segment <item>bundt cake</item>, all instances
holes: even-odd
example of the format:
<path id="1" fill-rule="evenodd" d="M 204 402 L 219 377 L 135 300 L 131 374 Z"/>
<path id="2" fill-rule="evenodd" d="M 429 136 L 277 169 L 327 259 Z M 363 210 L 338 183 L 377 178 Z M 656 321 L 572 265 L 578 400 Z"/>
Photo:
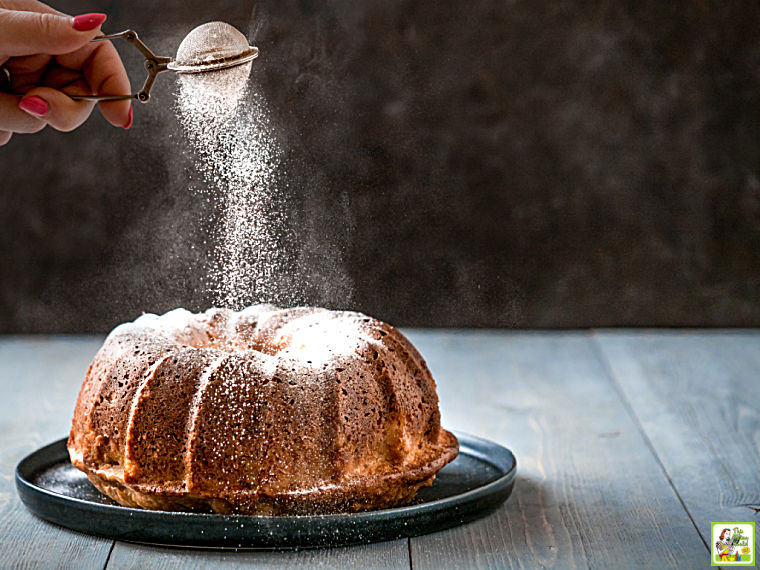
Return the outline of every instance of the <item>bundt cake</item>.
<path id="1" fill-rule="evenodd" d="M 180 308 L 160 316 L 148 314 L 114 328 L 92 362 L 78 396 L 68 446 L 71 461 L 102 492 L 124 506 L 166 510 L 197 510 L 274 515 L 357 511 L 401 505 L 411 500 L 420 488 L 431 484 L 437 472 L 458 454 L 457 438 L 441 427 L 435 383 L 422 357 L 407 339 L 394 327 L 360 313 L 311 308 L 279 309 L 270 305 L 256 305 L 239 312 L 216 308 L 197 315 Z"/>

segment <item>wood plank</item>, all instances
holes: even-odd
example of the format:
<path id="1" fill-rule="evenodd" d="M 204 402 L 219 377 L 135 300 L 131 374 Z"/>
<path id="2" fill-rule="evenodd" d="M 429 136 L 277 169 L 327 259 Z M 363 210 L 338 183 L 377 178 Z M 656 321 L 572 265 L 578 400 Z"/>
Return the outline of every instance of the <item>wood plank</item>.
<path id="1" fill-rule="evenodd" d="M 239 568 L 347 568 L 378 569 L 393 568 L 410 569 L 408 543 L 406 539 L 389 542 L 342 548 L 290 551 L 242 551 L 205 550 L 166 548 L 117 542 L 108 564 L 108 569 L 140 569 L 147 568 L 162 570 L 176 568 L 186 570 L 221 566 L 232 569 Z"/>
<path id="2" fill-rule="evenodd" d="M 599 332 L 595 337 L 614 376 L 703 537 L 711 547 L 710 522 L 735 521 L 755 521 L 760 532 L 760 490 L 760 335 L 757 331 L 701 332 Z M 755 553 L 760 546 L 760 540 L 756 535 Z"/>
<path id="3" fill-rule="evenodd" d="M 86 536 L 44 522 L 31 515 L 22 504 L 15 489 L 14 474 L 16 464 L 27 454 L 41 446 L 66 435 L 69 431 L 74 403 L 83 378 L 90 361 L 101 341 L 88 338 L 57 338 L 28 337 L 24 338 L 5 338 L 0 341 L 0 381 L 3 396 L 0 400 L 0 530 L 0 558 L 3 567 L 24 568 L 52 567 L 103 568 L 113 541 Z"/>
<path id="4" fill-rule="evenodd" d="M 438 383 L 444 425 L 491 439 L 512 448 L 518 460 L 518 477 L 513 495 L 499 511 L 488 518 L 454 529 L 410 540 L 413 568 L 467 567 L 589 567 L 593 568 L 676 567 L 703 567 L 707 559 L 706 549 L 594 350 L 588 335 L 576 333 L 440 332 L 413 331 L 409 334 L 428 362 Z"/>

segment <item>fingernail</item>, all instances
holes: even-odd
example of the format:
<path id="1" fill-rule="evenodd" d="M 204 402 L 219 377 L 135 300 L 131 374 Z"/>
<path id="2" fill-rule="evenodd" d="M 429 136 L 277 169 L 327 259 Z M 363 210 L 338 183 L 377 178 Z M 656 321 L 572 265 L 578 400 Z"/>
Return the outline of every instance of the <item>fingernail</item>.
<path id="1" fill-rule="evenodd" d="M 125 129 L 130 129 L 132 125 L 133 121 L 133 109 L 134 108 L 130 107 L 128 120 L 126 124 L 122 127 Z"/>
<path id="2" fill-rule="evenodd" d="M 18 105 L 20 109 L 28 113 L 37 117 L 43 117 L 49 112 L 49 106 L 45 100 L 37 96 L 31 96 L 22 99 Z"/>
<path id="3" fill-rule="evenodd" d="M 96 28 L 106 20 L 107 15 L 102 13 L 91 13 L 87 14 L 79 15 L 73 18 L 73 28 L 78 31 L 90 31 Z"/>

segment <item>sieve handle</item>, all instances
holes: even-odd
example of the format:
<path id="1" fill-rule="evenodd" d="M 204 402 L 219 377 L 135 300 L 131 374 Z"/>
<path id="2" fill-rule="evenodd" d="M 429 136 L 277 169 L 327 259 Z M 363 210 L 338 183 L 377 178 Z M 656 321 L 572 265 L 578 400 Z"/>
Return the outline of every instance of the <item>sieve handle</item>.
<path id="1" fill-rule="evenodd" d="M 81 101 L 111 101 L 135 99 L 144 103 L 150 99 L 150 91 L 156 79 L 157 74 L 168 69 L 167 66 L 173 59 L 169 57 L 156 56 L 139 38 L 137 34 L 134 30 L 130 29 L 122 32 L 111 34 L 106 34 L 95 37 L 92 41 L 99 41 L 120 38 L 135 46 L 145 58 L 145 67 L 148 73 L 144 84 L 141 90 L 131 95 L 90 95 L 70 96 L 72 100 Z"/>

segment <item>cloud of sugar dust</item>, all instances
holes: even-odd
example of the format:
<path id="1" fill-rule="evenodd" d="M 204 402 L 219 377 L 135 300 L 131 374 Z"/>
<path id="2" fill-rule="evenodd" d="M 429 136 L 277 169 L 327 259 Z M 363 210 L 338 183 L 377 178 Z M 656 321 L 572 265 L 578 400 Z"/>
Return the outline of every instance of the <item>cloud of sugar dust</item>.
<path id="1" fill-rule="evenodd" d="M 209 274 L 204 282 L 217 306 L 240 308 L 255 302 L 270 302 L 283 305 L 298 304 L 300 293 L 297 288 L 282 286 L 286 269 L 282 249 L 278 246 L 285 228 L 283 213 L 278 210 L 276 173 L 279 163 L 279 149 L 269 124 L 268 113 L 264 102 L 248 89 L 251 63 L 220 71 L 197 74 L 180 75 L 177 107 L 184 134 L 196 156 L 195 166 L 201 175 L 201 183 L 193 186 L 197 194 L 213 204 L 212 212 L 220 212 L 222 219 L 204 221 L 213 225 L 211 234 L 215 240 Z"/>
<path id="2" fill-rule="evenodd" d="M 342 262 L 342 244 L 336 242 L 331 229 L 303 224 L 309 214 L 295 210 L 305 207 L 319 211 L 319 195 L 312 186 L 318 178 L 288 173 L 286 166 L 295 163 L 283 160 L 282 141 L 265 98 L 250 76 L 251 68 L 249 64 L 220 71 L 179 76 L 176 100 L 177 113 L 199 176 L 192 185 L 193 193 L 208 203 L 212 217 L 198 222 L 210 225 L 210 236 L 214 243 L 208 248 L 212 256 L 204 283 L 215 305 L 238 309 L 256 302 L 266 302 L 284 306 L 319 304 L 345 307 L 350 299 L 350 283 Z M 293 193 L 303 190 L 310 196 L 308 200 L 289 200 Z"/>

